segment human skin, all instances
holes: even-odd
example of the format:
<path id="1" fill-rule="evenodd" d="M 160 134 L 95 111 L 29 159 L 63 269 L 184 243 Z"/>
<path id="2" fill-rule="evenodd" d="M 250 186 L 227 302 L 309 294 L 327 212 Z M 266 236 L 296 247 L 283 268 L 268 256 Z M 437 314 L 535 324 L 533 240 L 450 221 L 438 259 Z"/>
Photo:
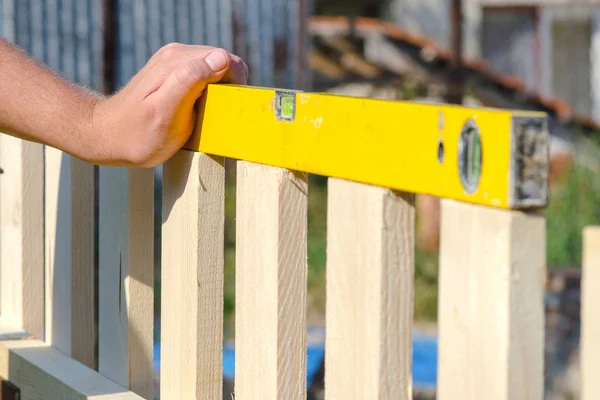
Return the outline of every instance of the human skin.
<path id="1" fill-rule="evenodd" d="M 216 47 L 172 43 L 165 46 L 155 53 L 143 68 L 116 94 L 104 96 L 85 89 L 64 79 L 30 57 L 26 53 L 0 38 L 0 132 L 26 140 L 51 146 L 89 163 L 105 166 L 134 167 L 154 167 L 166 161 L 184 145 L 193 131 L 196 117 L 195 104 L 209 83 L 222 83 L 247 84 L 248 67 L 240 58 Z"/>

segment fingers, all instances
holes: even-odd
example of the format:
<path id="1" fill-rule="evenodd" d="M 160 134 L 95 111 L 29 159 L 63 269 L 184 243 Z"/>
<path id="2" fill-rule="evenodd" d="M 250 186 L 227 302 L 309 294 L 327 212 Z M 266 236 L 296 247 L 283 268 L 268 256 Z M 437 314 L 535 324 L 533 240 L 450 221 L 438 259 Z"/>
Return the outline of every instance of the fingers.
<path id="1" fill-rule="evenodd" d="M 230 70 L 232 61 L 228 53 L 221 49 L 215 49 L 196 57 L 183 62 L 168 75 L 165 81 L 152 96 L 156 102 L 163 110 L 170 114 L 174 115 L 178 109 L 183 109 L 192 108 L 194 102 L 198 98 L 209 83 L 216 83 L 222 80 Z"/>
<path id="2" fill-rule="evenodd" d="M 188 60 L 202 55 L 217 49 L 215 47 L 199 45 L 186 45 L 178 43 L 170 43 L 159 50 L 155 53 L 144 68 L 144 73 L 157 73 L 161 75 L 165 72 L 169 73 Z M 227 83 L 242 84 L 247 84 L 248 72 L 248 67 L 241 58 L 231 53 L 227 52 L 231 61 L 230 68 L 224 76 L 223 81 Z"/>
<path id="3" fill-rule="evenodd" d="M 209 53 L 215 50 L 220 50 L 229 57 L 230 61 L 226 72 L 221 78 L 221 82 L 235 84 L 246 85 L 248 77 L 248 68 L 241 58 L 224 50 L 206 46 L 198 46 L 175 44 L 170 44 L 158 51 L 151 60 L 131 81 L 131 86 L 141 85 L 140 93 L 144 99 L 152 95 L 161 87 L 173 72 L 191 60 L 200 57 L 204 57 Z"/>

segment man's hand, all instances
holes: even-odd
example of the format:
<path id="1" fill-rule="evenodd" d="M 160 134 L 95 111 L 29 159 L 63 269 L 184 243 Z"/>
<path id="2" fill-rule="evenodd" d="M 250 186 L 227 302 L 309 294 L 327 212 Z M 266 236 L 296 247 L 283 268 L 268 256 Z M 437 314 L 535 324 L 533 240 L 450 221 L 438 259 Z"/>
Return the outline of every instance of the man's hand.
<path id="1" fill-rule="evenodd" d="M 178 44 L 170 44 L 158 51 L 147 64 L 131 81 L 124 89 L 114 96 L 97 104 L 94 111 L 94 129 L 105 138 L 111 164 L 151 167 L 164 162 L 185 144 L 194 129 L 195 121 L 195 103 L 209 83 L 225 82 L 240 84 L 247 84 L 248 68 L 240 58 L 220 49 L 202 46 L 194 46 Z"/>
<path id="2" fill-rule="evenodd" d="M 0 38 L 0 132 L 54 147 L 90 163 L 107 166 L 140 167 L 152 167 L 164 162 L 185 144 L 192 132 L 195 124 L 195 104 L 208 84 L 220 82 L 246 85 L 248 74 L 247 65 L 239 58 L 222 49 L 205 46 L 170 44 L 160 49 L 120 92 L 110 97 L 104 97 L 87 91 L 66 81 L 34 61 L 25 54 Z"/>

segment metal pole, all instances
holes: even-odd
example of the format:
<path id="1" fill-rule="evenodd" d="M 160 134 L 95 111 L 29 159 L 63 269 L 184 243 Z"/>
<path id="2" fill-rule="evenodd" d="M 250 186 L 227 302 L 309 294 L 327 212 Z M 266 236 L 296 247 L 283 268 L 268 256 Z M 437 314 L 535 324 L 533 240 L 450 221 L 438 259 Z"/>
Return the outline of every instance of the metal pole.
<path id="1" fill-rule="evenodd" d="M 112 94 L 116 89 L 116 65 L 115 65 L 117 49 L 118 27 L 117 11 L 118 9 L 118 0 L 103 0 L 103 58 L 102 67 L 103 81 L 103 92 L 106 94 Z"/>
<path id="2" fill-rule="evenodd" d="M 450 76 L 448 88 L 447 99 L 448 103 L 455 104 L 462 104 L 464 88 L 463 76 L 461 74 L 460 69 L 463 52 L 463 36 L 462 32 L 463 24 L 463 0 L 452 0 L 451 9 L 451 40 L 452 58 Z"/>

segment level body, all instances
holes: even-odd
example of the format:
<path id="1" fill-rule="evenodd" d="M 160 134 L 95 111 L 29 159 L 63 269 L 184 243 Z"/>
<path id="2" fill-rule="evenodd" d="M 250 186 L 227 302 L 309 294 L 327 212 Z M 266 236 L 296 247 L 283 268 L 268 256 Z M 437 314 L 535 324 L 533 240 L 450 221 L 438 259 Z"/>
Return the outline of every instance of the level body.
<path id="1" fill-rule="evenodd" d="M 546 117 L 543 113 L 371 99 L 318 93 L 286 92 L 274 89 L 218 84 L 208 86 L 198 105 L 198 118 L 195 130 L 184 149 L 390 188 L 396 190 L 429 195 L 500 208 L 519 209 L 546 207 L 548 201 L 549 141 Z M 477 131 L 476 142 L 464 136 L 469 129 Z M 465 144 L 477 143 L 478 147 L 465 152 Z"/>

